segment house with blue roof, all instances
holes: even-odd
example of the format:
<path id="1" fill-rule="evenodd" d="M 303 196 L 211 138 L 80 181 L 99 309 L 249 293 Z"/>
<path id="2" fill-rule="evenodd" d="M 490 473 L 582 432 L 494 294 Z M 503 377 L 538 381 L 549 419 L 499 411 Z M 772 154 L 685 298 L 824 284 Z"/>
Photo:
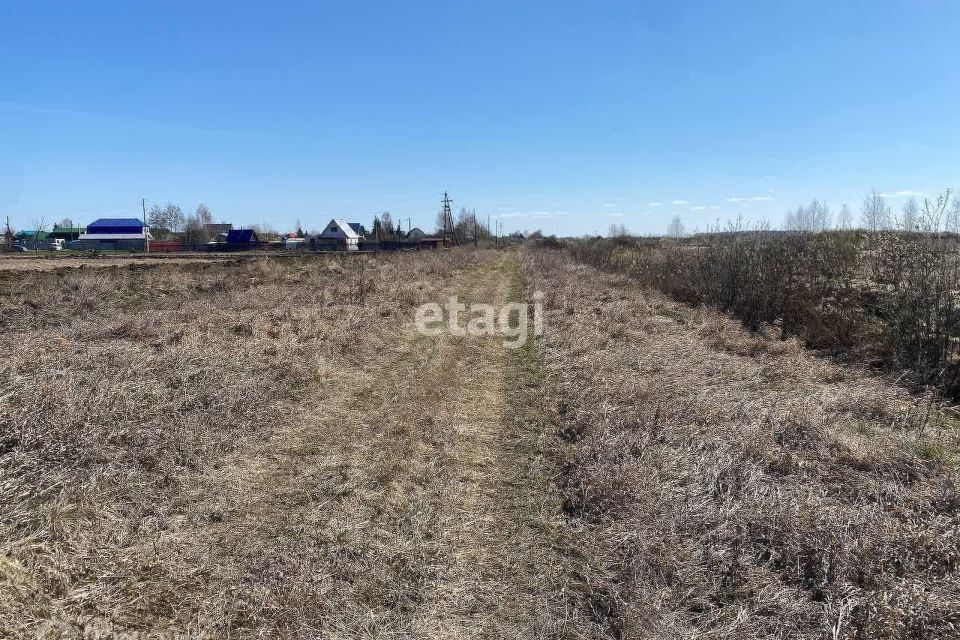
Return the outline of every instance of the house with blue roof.
<path id="1" fill-rule="evenodd" d="M 148 251 L 151 238 L 149 227 L 137 218 L 101 218 L 87 225 L 86 231 L 76 240 L 70 243 L 70 249 L 101 251 L 106 250 Z"/>
<path id="2" fill-rule="evenodd" d="M 227 233 L 226 241 L 229 249 L 233 250 L 250 249 L 259 245 L 259 239 L 254 229 L 230 229 Z"/>

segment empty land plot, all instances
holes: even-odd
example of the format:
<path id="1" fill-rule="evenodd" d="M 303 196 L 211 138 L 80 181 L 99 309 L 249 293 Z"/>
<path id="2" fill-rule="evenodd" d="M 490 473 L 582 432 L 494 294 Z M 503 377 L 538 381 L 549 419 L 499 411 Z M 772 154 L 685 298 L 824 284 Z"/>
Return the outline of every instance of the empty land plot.
<path id="1" fill-rule="evenodd" d="M 565 251 L 456 251 L 409 255 L 139 263 L 110 269 L 65 269 L 17 273 L 0 295 L 0 605 L 0 636 L 19 638 L 170 632 L 193 637 L 768 638 L 954 638 L 960 607 L 956 421 L 949 414 L 861 370 L 841 367 L 788 342 L 751 334 L 726 316 L 669 301 L 629 280 L 576 263 Z M 546 334 L 518 350 L 505 349 L 499 336 L 419 335 L 412 325 L 416 306 L 457 296 L 466 303 L 519 301 L 534 291 L 545 292 Z"/>
<path id="2" fill-rule="evenodd" d="M 0 527 L 0 636 L 32 637 L 38 633 L 175 632 L 205 637 L 384 637 L 537 637 L 576 624 L 564 612 L 562 563 L 548 533 L 558 522 L 559 493 L 553 490 L 535 423 L 514 420 L 528 387 L 514 383 L 522 361 L 493 338 L 424 337 L 413 330 L 413 307 L 457 294 L 469 300 L 505 301 L 518 291 L 516 259 L 490 253 L 459 252 L 369 259 L 363 256 L 70 272 L 40 273 L 4 301 L 2 379 L 6 410 L 2 425 Z"/>

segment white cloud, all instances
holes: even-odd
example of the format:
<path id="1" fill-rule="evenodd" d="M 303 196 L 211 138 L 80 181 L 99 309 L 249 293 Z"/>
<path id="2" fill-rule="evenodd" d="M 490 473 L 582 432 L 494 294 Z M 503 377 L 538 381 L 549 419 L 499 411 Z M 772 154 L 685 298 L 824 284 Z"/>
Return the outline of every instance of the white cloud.
<path id="1" fill-rule="evenodd" d="M 926 195 L 922 192 L 907 190 L 900 190 L 895 192 L 887 193 L 881 193 L 879 197 L 886 198 L 910 197 L 915 196 L 922 196 Z"/>
<path id="2" fill-rule="evenodd" d="M 707 207 L 705 206 L 695 206 L 691 207 L 691 210 L 696 211 L 702 211 L 707 210 Z"/>
<path id="3" fill-rule="evenodd" d="M 685 200 L 673 200 L 672 202 L 671 200 L 671 204 L 676 206 L 689 204 L 689 201 Z"/>
<path id="4" fill-rule="evenodd" d="M 649 202 L 647 205 L 647 206 L 652 207 L 658 207 L 662 206 L 662 203 L 660 202 Z"/>
<path id="5" fill-rule="evenodd" d="M 765 195 L 763 196 L 730 197 L 726 199 L 726 202 L 733 203 L 744 203 L 766 201 L 771 201 L 775 199 L 769 195 Z"/>
<path id="6" fill-rule="evenodd" d="M 606 214 L 608 217 L 623 217 L 624 214 L 622 213 L 617 212 L 614 212 Z"/>
<path id="7" fill-rule="evenodd" d="M 603 205 L 601 206 L 608 208 L 614 208 L 618 206 L 618 204 L 616 203 L 611 203 L 603 203 Z"/>

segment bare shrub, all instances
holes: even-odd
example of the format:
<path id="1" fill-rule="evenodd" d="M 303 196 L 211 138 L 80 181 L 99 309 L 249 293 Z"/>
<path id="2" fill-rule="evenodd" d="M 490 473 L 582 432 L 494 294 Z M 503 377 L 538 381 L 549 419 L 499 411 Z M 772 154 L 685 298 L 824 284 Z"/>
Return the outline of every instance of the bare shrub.
<path id="1" fill-rule="evenodd" d="M 957 376 L 960 336 L 958 301 L 960 249 L 955 237 L 940 233 L 949 200 L 947 194 L 934 202 L 926 202 L 914 225 L 924 230 L 907 233 L 881 230 L 876 232 L 835 231 L 822 233 L 790 233 L 744 230 L 735 224 L 721 233 L 701 234 L 683 243 L 627 238 L 571 241 L 571 249 L 576 258 L 608 270 L 624 273 L 683 302 L 714 306 L 739 318 L 754 331 L 776 327 L 782 336 L 799 335 L 809 346 L 875 363 L 897 372 L 908 371 L 909 380 L 919 385 L 934 384 L 950 395 L 960 392 Z"/>

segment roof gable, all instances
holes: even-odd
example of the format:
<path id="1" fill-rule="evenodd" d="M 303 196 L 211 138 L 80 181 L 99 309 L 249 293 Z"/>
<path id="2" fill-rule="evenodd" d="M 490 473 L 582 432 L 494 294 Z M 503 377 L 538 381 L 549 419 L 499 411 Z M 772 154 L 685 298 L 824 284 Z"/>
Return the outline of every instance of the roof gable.
<path id="1" fill-rule="evenodd" d="M 128 226 L 141 228 L 145 226 L 141 220 L 136 218 L 102 218 L 96 220 L 88 225 L 88 227 L 111 226 Z"/>
<path id="2" fill-rule="evenodd" d="M 112 234 L 135 233 L 142 233 L 146 225 L 141 220 L 134 218 L 101 218 L 89 224 L 86 231 L 89 234 Z"/>
<path id="3" fill-rule="evenodd" d="M 319 235 L 322 237 L 344 237 L 350 239 L 360 238 L 356 231 L 342 219 L 332 219 L 325 227 L 323 232 Z"/>
<path id="4" fill-rule="evenodd" d="M 227 232 L 227 242 L 231 244 L 244 243 L 252 243 L 258 241 L 255 231 L 252 229 L 232 229 Z"/>

